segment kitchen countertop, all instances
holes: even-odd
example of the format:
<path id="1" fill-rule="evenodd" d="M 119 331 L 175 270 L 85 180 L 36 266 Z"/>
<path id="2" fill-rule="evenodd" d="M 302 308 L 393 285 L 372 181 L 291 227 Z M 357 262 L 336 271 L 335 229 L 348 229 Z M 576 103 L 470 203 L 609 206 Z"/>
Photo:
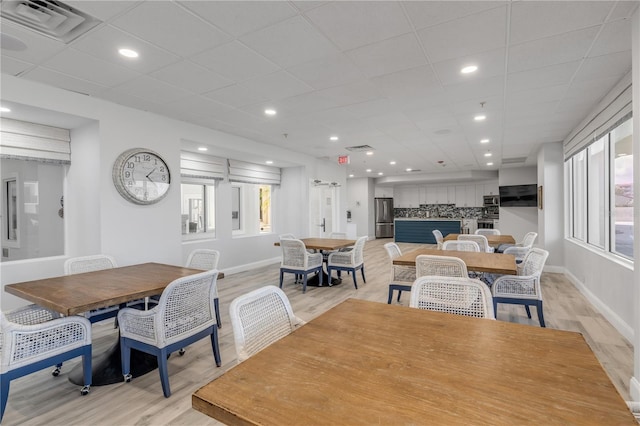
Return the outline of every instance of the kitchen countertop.
<path id="1" fill-rule="evenodd" d="M 440 218 L 435 217 L 431 218 L 396 218 L 393 220 L 400 221 L 460 221 L 464 219 L 460 218 Z"/>

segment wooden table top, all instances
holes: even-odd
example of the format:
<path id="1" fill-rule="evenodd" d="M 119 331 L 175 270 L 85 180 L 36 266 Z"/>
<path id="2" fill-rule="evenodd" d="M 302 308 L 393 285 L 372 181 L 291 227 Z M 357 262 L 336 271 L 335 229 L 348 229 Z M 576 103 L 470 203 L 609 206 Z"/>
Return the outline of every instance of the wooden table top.
<path id="1" fill-rule="evenodd" d="M 487 237 L 488 243 L 491 247 L 496 247 L 502 244 L 515 244 L 515 240 L 512 235 L 503 234 L 505 235 L 484 235 Z M 460 234 L 449 234 L 444 237 L 444 241 L 456 240 Z"/>
<path id="2" fill-rule="evenodd" d="M 196 391 L 191 398 L 193 408 L 229 425 L 393 424 L 485 425 L 490 424 L 638 424 L 581 334 L 492 320 L 467 317 L 361 300 L 349 299 L 308 323 Z"/>
<path id="3" fill-rule="evenodd" d="M 347 239 L 319 238 L 304 238 L 300 240 L 303 241 L 307 249 L 317 250 L 324 251 L 330 251 L 348 247 L 355 245 L 356 241 Z M 273 244 L 276 246 L 280 246 L 279 241 Z"/>
<path id="4" fill-rule="evenodd" d="M 202 272 L 201 270 L 156 263 L 146 263 L 137 265 L 116 268 L 6 285 L 4 290 L 9 293 L 60 313 L 67 316 L 79 314 L 90 310 L 119 304 L 149 296 L 161 294 L 165 287 L 175 279 Z"/>
<path id="5" fill-rule="evenodd" d="M 430 249 L 418 249 L 413 251 L 406 253 L 394 259 L 392 264 L 410 266 L 415 266 L 415 260 L 418 255 L 425 255 L 448 256 L 460 258 L 465 262 L 467 269 L 471 271 L 510 275 L 517 275 L 517 269 L 514 255 L 504 254 L 448 250 Z"/>

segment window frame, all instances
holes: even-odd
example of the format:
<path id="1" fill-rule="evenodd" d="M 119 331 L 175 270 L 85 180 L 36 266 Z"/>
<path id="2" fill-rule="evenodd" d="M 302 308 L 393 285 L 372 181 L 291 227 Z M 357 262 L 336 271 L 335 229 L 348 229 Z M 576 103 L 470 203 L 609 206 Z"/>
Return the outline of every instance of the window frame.
<path id="1" fill-rule="evenodd" d="M 180 198 L 181 229 L 182 241 L 189 241 L 205 239 L 212 239 L 216 238 L 217 231 L 216 220 L 216 211 L 218 202 L 217 198 L 218 190 L 217 180 L 209 180 L 193 178 L 183 178 L 180 184 L 181 193 Z M 190 185 L 201 186 L 203 196 L 202 200 L 203 208 L 203 227 L 204 231 L 192 233 L 184 232 L 184 222 L 181 220 L 184 215 L 183 211 L 184 195 L 183 185 Z M 212 226 L 209 222 L 213 222 Z"/>

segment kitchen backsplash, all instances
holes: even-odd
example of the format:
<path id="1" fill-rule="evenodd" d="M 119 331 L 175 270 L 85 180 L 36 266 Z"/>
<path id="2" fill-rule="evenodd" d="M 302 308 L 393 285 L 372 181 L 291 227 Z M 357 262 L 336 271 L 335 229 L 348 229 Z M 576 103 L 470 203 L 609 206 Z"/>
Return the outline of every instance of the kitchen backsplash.
<path id="1" fill-rule="evenodd" d="M 498 216 L 498 207 L 458 207 L 454 204 L 423 204 L 416 208 L 394 208 L 394 218 L 465 218 L 478 219 L 491 215 Z"/>

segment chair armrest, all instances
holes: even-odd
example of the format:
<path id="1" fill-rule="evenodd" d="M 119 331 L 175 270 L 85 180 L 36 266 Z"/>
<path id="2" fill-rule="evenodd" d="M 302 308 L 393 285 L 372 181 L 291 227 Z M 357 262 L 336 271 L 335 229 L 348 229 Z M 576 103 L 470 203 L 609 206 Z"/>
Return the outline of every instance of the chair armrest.
<path id="1" fill-rule="evenodd" d="M 314 253 L 312 254 L 308 254 L 307 257 L 307 263 L 308 267 L 322 266 L 323 262 L 323 257 L 322 253 Z"/>
<path id="2" fill-rule="evenodd" d="M 133 338 L 148 343 L 153 344 L 157 341 L 156 318 L 159 312 L 158 305 L 153 308 L 148 310 L 141 310 L 130 308 L 124 308 L 119 311 L 118 316 L 118 321 L 121 337 Z"/>
<path id="3" fill-rule="evenodd" d="M 355 260 L 355 251 L 350 251 L 348 252 L 335 252 L 330 254 L 327 260 L 328 264 L 347 265 L 353 264 Z"/>
<path id="4" fill-rule="evenodd" d="M 495 280 L 491 287 L 493 297 L 519 298 L 522 299 L 541 299 L 541 295 L 539 277 L 538 275 L 521 276 L 507 275 L 499 277 Z"/>
<path id="5" fill-rule="evenodd" d="M 39 324 L 51 320 L 62 317 L 62 315 L 58 313 L 34 304 L 31 304 L 5 313 L 6 318 L 10 321 L 14 323 L 25 325 Z"/>

